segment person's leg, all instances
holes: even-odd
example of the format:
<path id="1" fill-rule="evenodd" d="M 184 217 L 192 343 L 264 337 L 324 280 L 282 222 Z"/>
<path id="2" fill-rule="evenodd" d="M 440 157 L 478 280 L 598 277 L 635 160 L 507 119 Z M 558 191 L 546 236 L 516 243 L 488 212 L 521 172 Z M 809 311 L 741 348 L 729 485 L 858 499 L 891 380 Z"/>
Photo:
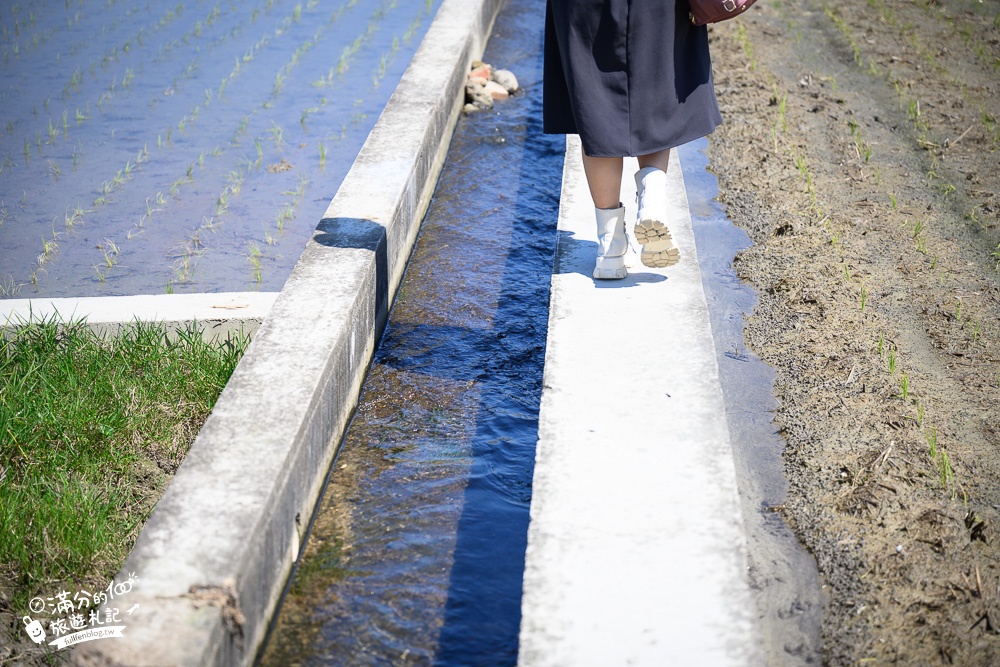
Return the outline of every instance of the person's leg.
<path id="1" fill-rule="evenodd" d="M 679 253 L 666 226 L 667 208 L 667 184 L 666 171 L 671 150 L 667 149 L 638 157 L 640 169 L 635 175 L 637 191 L 637 220 L 633 231 L 637 241 L 643 246 L 639 257 L 644 265 L 656 268 L 668 267 L 679 261 Z"/>
<path id="2" fill-rule="evenodd" d="M 583 161 L 584 169 L 592 197 L 596 208 L 601 209 L 617 209 L 621 204 L 620 198 L 623 163 L 623 158 L 593 158 L 583 154 Z"/>
<path id="3" fill-rule="evenodd" d="M 670 153 L 670 149 L 660 151 L 646 155 L 638 156 L 638 161 L 640 169 L 650 167 L 654 167 L 666 172 L 669 160 Z"/>
<path id="4" fill-rule="evenodd" d="M 621 279 L 627 277 L 624 256 L 628 248 L 628 243 L 625 230 L 624 208 L 620 201 L 623 158 L 594 158 L 584 155 L 583 160 L 584 169 L 595 208 L 597 227 L 598 249 L 597 258 L 593 275 L 594 279 Z"/>

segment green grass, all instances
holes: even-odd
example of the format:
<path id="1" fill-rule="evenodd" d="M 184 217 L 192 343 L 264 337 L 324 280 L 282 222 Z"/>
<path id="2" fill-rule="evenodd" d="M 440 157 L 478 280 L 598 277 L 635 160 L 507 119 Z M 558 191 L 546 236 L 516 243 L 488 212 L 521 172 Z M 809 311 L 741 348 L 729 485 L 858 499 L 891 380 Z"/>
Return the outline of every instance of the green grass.
<path id="1" fill-rule="evenodd" d="M 107 581 L 118 570 L 141 527 L 184 456 L 247 345 L 242 337 L 215 344 L 206 343 L 193 327 L 168 339 L 163 326 L 133 323 L 115 338 L 100 338 L 80 323 L 58 326 L 52 321 L 32 321 L 0 338 L 0 585 L 15 610 L 23 609 L 32 596 L 49 594 L 60 584 L 96 585 Z"/>

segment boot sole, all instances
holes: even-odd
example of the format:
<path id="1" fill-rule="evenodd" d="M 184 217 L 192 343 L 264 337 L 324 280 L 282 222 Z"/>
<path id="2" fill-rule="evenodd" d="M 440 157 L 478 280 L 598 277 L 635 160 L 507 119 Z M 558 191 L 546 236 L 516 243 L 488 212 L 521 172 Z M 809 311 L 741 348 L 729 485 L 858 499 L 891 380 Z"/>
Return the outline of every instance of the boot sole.
<path id="1" fill-rule="evenodd" d="M 633 232 L 637 241 L 643 247 L 639 258 L 644 265 L 651 268 L 665 268 L 677 264 L 680 260 L 679 250 L 673 242 L 671 234 L 667 228 L 661 221 L 653 219 L 648 219 L 637 222 Z"/>
<path id="2" fill-rule="evenodd" d="M 602 280 L 613 279 L 622 279 L 626 278 L 628 274 L 624 260 L 624 256 L 612 257 L 598 258 L 593 273 L 593 278 Z"/>

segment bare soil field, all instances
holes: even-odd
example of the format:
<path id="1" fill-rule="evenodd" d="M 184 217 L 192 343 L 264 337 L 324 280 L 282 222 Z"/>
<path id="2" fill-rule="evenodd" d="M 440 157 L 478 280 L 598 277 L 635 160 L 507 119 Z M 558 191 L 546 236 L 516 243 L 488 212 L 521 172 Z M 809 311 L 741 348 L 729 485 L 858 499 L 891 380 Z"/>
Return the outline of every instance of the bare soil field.
<path id="1" fill-rule="evenodd" d="M 1000 258 L 1000 4 L 992 0 L 842 0 L 765 0 L 741 18 L 711 28 L 717 89 L 726 124 L 711 137 L 710 159 L 730 218 L 749 233 L 755 245 L 735 258 L 737 274 L 760 292 L 760 305 L 748 319 L 746 344 L 777 371 L 775 423 L 786 440 L 785 465 L 791 488 L 779 511 L 817 560 L 827 601 L 821 661 L 826 664 L 1000 665 L 1000 413 L 1000 279 L 997 269 Z"/>

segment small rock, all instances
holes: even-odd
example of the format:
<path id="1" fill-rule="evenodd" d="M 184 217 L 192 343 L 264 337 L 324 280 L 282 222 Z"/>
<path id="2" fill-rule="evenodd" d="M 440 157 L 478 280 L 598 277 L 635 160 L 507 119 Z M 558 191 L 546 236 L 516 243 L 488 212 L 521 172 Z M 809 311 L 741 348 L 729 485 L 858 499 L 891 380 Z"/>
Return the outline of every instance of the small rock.
<path id="1" fill-rule="evenodd" d="M 475 83 L 481 86 L 486 86 L 488 79 L 481 77 L 477 77 L 479 76 L 474 77 L 470 75 L 468 79 L 468 83 Z"/>
<path id="2" fill-rule="evenodd" d="M 493 73 L 492 80 L 504 87 L 508 93 L 513 93 L 518 90 L 519 86 L 518 82 L 514 74 L 508 70 L 498 70 Z"/>
<path id="3" fill-rule="evenodd" d="M 473 67 L 469 75 L 471 77 L 479 77 L 484 78 L 488 80 L 491 78 L 492 69 L 489 64 L 481 64 L 477 67 Z"/>
<path id="4" fill-rule="evenodd" d="M 470 103 L 466 103 L 463 108 L 463 113 L 468 115 L 482 110 L 474 104 Z"/>
<path id="5" fill-rule="evenodd" d="M 466 101 L 482 109 L 490 109 L 493 105 L 493 97 L 487 90 L 485 86 L 474 83 L 467 83 L 465 89 Z"/>
<path id="6" fill-rule="evenodd" d="M 494 100 L 500 100 L 509 98 L 509 93 L 505 87 L 494 81 L 488 81 L 485 86 L 485 91 L 491 95 Z"/>

